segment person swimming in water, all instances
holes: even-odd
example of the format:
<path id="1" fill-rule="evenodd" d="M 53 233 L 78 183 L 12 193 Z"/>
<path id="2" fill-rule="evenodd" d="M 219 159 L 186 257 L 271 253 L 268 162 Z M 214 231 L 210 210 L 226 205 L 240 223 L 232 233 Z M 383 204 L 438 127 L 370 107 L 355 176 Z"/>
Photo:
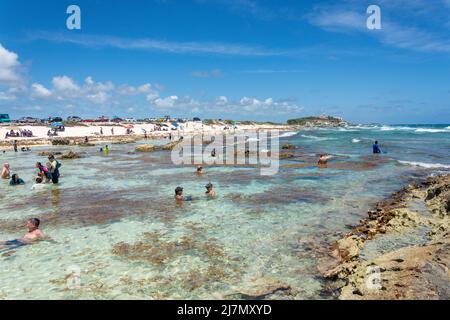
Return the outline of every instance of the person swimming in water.
<path id="1" fill-rule="evenodd" d="M 11 179 L 9 183 L 10 186 L 23 185 L 26 183 L 17 175 L 19 174 L 13 174 Z"/>
<path id="2" fill-rule="evenodd" d="M 183 193 L 183 188 L 181 187 L 177 187 L 175 190 L 175 199 L 178 201 L 182 201 L 184 200 Z"/>
<path id="3" fill-rule="evenodd" d="M 378 154 L 382 153 L 381 149 L 378 144 L 378 141 L 375 141 L 374 145 L 373 143 L 373 154 Z"/>
<path id="4" fill-rule="evenodd" d="M 31 188 L 31 190 L 36 190 L 41 189 L 45 187 L 45 185 L 44 181 L 42 177 L 36 177 L 35 179 L 35 183 Z"/>
<path id="5" fill-rule="evenodd" d="M 192 201 L 192 197 L 190 196 L 183 196 L 183 188 L 181 187 L 177 187 L 175 190 L 175 199 L 177 202 L 186 201 Z"/>
<path id="6" fill-rule="evenodd" d="M 209 183 L 204 187 L 208 190 L 204 193 L 210 198 L 215 198 L 216 196 L 216 194 L 214 190 L 213 189 L 213 184 L 211 183 Z"/>
<path id="7" fill-rule="evenodd" d="M 1 178 L 4 179 L 10 179 L 10 167 L 9 163 L 4 163 L 3 168 L 1 174 Z"/>
<path id="8" fill-rule="evenodd" d="M 196 172 L 199 176 L 200 175 L 204 173 L 203 167 L 201 166 L 197 166 Z"/>
<path id="9" fill-rule="evenodd" d="M 328 158 L 327 157 L 325 154 L 321 154 L 319 158 L 319 159 L 318 163 L 319 167 L 326 167 L 327 165 Z"/>
<path id="10" fill-rule="evenodd" d="M 49 238 L 39 229 L 40 221 L 38 218 L 32 218 L 27 221 L 26 226 L 28 232 L 21 238 L 13 240 L 0 242 L 0 249 L 12 249 L 20 247 L 26 245 L 30 244 L 35 241 L 44 239 Z"/>

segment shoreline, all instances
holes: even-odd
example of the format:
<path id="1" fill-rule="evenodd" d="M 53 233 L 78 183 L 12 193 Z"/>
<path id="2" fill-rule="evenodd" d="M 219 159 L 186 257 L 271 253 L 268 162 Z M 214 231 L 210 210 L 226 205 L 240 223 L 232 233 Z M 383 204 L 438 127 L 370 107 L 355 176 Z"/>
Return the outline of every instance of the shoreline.
<path id="1" fill-rule="evenodd" d="M 66 127 L 66 131 L 55 137 L 47 137 L 46 134 L 50 127 L 42 126 L 18 126 L 12 125 L 10 126 L 4 126 L 0 128 L 0 150 L 12 150 L 12 143 L 16 139 L 19 147 L 36 147 L 52 145 L 52 141 L 57 140 L 70 140 L 70 145 L 83 145 L 86 136 L 89 140 L 89 144 L 114 143 L 133 143 L 145 139 L 145 134 L 141 132 L 129 134 L 109 134 L 111 127 L 118 133 L 126 129 L 121 126 L 111 126 L 103 125 Z M 168 139 L 170 134 L 174 137 L 189 136 L 193 136 L 201 134 L 210 135 L 222 135 L 232 133 L 243 133 L 251 131 L 269 130 L 292 131 L 297 131 L 301 129 L 299 126 L 287 125 L 243 125 L 236 129 L 223 130 L 216 128 L 219 126 L 209 125 L 204 125 L 201 127 L 195 127 L 191 124 L 191 128 L 187 130 L 155 131 L 148 129 L 150 125 L 134 125 L 134 131 L 140 131 L 143 129 L 147 130 L 147 134 L 148 140 L 157 139 Z M 37 132 L 36 136 L 30 137 L 11 137 L 7 139 L 4 138 L 6 132 L 12 129 L 16 131 L 25 129 Z M 100 128 L 109 133 L 107 134 L 99 134 Z"/>
<path id="2" fill-rule="evenodd" d="M 343 300 L 418 299 L 450 299 L 450 175 L 427 178 L 425 181 L 411 184 L 399 191 L 392 194 L 388 199 L 378 202 L 373 210 L 368 210 L 368 217 L 364 219 L 349 233 L 332 245 L 327 256 L 319 262 L 318 269 L 325 279 L 330 281 L 329 291 L 338 294 L 338 298 Z M 390 249 L 386 252 L 376 245 L 390 236 L 405 236 L 419 232 L 423 233 L 422 243 L 413 244 Z M 362 255 L 369 246 L 375 245 L 375 256 L 366 260 Z M 378 279 L 372 272 L 376 268 L 379 273 Z M 375 287 L 370 285 L 375 283 Z"/>

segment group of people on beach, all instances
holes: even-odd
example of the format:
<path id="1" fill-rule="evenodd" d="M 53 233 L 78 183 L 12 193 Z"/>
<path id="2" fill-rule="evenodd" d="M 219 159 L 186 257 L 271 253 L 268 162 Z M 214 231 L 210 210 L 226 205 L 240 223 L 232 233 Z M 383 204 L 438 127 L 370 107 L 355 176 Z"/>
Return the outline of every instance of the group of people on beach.
<path id="1" fill-rule="evenodd" d="M 18 130 L 20 131 L 16 132 L 13 130 L 11 130 L 5 134 L 5 139 L 7 139 L 11 137 L 33 137 L 33 132 L 30 130 L 24 129 L 22 130 Z"/>
<path id="2" fill-rule="evenodd" d="M 59 171 L 61 164 L 51 153 L 48 157 L 48 161 L 44 167 L 41 162 L 37 162 L 35 166 L 36 170 L 36 175 L 33 179 L 35 184 L 39 184 L 48 183 L 58 184 L 59 182 L 60 173 Z M 4 163 L 1 173 L 1 179 L 9 180 L 9 185 L 12 186 L 24 185 L 25 183 L 23 179 L 21 179 L 17 173 L 11 173 L 10 163 Z"/>

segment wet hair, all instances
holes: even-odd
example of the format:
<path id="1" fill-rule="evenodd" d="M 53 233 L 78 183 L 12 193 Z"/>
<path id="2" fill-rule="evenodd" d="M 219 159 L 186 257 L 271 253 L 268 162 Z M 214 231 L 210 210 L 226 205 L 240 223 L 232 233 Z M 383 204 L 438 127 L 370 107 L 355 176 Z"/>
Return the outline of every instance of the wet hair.
<path id="1" fill-rule="evenodd" d="M 39 184 L 42 183 L 42 181 L 43 181 L 41 177 L 37 177 L 35 181 L 37 181 L 35 182 Z"/>
<path id="2" fill-rule="evenodd" d="M 375 144 L 378 144 L 378 141 L 375 141 Z"/>
<path id="3" fill-rule="evenodd" d="M 178 186 L 175 190 L 175 194 L 179 194 L 178 193 L 183 191 L 183 188 L 179 187 Z"/>
<path id="4" fill-rule="evenodd" d="M 13 181 L 19 180 L 18 179 L 18 174 L 13 174 L 11 177 Z"/>
<path id="5" fill-rule="evenodd" d="M 37 218 L 31 218 L 29 221 L 31 224 L 37 228 L 38 228 L 40 224 L 40 220 Z"/>

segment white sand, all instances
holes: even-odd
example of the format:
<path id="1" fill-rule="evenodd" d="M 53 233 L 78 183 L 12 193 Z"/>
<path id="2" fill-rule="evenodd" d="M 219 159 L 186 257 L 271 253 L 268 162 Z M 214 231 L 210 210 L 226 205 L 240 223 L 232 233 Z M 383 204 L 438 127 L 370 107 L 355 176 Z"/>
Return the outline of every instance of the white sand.
<path id="1" fill-rule="evenodd" d="M 233 129 L 228 130 L 224 130 L 225 125 L 205 125 L 200 122 L 188 122 L 181 125 L 178 130 L 160 131 L 155 131 L 156 126 L 152 124 L 132 124 L 133 135 L 142 135 L 145 133 L 142 129 L 146 130 L 148 135 L 158 135 L 165 136 L 171 133 L 175 136 L 179 135 L 201 133 L 208 133 L 213 134 L 228 132 L 233 132 Z M 71 127 L 66 127 L 64 132 L 58 132 L 58 137 L 91 137 L 95 136 L 100 137 L 100 128 L 103 128 L 103 137 L 112 137 L 111 129 L 114 128 L 114 136 L 121 136 L 126 135 L 126 128 L 128 124 L 109 125 L 104 125 L 97 123 L 93 123 L 86 126 L 83 125 Z M 11 125 L 5 126 L 0 126 L 0 141 L 5 141 L 5 136 L 11 129 L 18 133 L 19 129 L 30 130 L 34 133 L 32 138 L 16 137 L 6 139 L 12 143 L 13 140 L 24 141 L 34 139 L 48 139 L 47 132 L 51 129 L 49 126 Z M 263 129 L 271 129 L 288 130 L 286 126 L 262 125 L 240 125 L 237 131 L 243 131 Z"/>

